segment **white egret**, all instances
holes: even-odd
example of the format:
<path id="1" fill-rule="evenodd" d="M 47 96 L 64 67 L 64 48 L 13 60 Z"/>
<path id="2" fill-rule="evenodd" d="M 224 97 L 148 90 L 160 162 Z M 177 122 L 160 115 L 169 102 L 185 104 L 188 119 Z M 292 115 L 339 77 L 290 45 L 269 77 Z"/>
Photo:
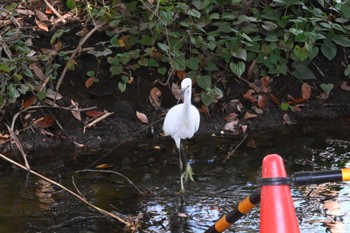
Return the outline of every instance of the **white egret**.
<path id="1" fill-rule="evenodd" d="M 193 181 L 193 172 L 191 166 L 182 150 L 181 143 L 181 139 L 185 139 L 193 137 L 194 133 L 198 131 L 199 126 L 200 122 L 200 115 L 198 109 L 191 103 L 192 91 L 192 80 L 189 78 L 185 78 L 181 83 L 181 94 L 184 98 L 184 102 L 176 105 L 171 108 L 166 115 L 164 122 L 163 129 L 165 134 L 171 136 L 174 140 L 179 153 L 180 179 L 181 184 L 181 188 L 180 192 L 184 192 L 183 178 L 186 182 L 189 179 Z M 186 165 L 185 171 L 183 173 L 183 166 L 182 157 Z"/>

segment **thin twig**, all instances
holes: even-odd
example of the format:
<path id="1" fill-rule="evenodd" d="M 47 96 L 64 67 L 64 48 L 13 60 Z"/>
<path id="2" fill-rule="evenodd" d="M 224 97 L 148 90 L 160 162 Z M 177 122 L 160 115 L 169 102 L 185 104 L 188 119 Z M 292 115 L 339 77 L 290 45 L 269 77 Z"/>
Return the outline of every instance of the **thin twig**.
<path id="1" fill-rule="evenodd" d="M 130 179 L 121 173 L 115 171 L 109 170 L 97 170 L 89 169 L 86 169 L 82 170 L 76 171 L 76 173 L 88 172 L 105 173 L 110 173 L 115 174 L 122 177 L 123 178 L 134 188 L 139 195 L 142 195 L 143 193 Z"/>
<path id="2" fill-rule="evenodd" d="M 19 150 L 22 156 L 25 163 L 26 170 L 29 171 L 30 171 L 30 167 L 28 162 L 27 160 L 27 156 L 23 149 L 23 148 L 17 136 L 11 128 L 7 125 L 6 125 L 11 138 L 12 138 L 12 139 L 15 143 L 15 144 Z"/>
<path id="3" fill-rule="evenodd" d="M 57 97 L 57 93 L 59 92 L 59 89 L 67 71 L 68 71 L 68 67 L 69 65 L 80 51 L 84 43 L 103 25 L 95 25 L 95 27 L 80 41 L 77 47 L 70 57 L 65 67 L 64 68 L 58 81 L 55 88 L 56 90 L 55 98 L 54 99 L 54 103 Z"/>
<path id="4" fill-rule="evenodd" d="M 133 230 L 135 223 L 133 223 L 114 214 L 96 206 L 92 204 L 86 200 L 78 194 L 72 191 L 59 183 L 48 178 L 32 170 L 29 170 L 24 166 L 10 159 L 4 155 L 0 153 L 0 157 L 5 160 L 11 163 L 24 170 L 28 171 L 33 174 L 50 183 L 57 186 L 72 195 L 85 204 L 91 207 L 107 217 L 110 217 L 118 221 L 126 226 L 129 230 Z"/>
<path id="5" fill-rule="evenodd" d="M 224 162 L 230 158 L 230 156 L 234 154 L 234 153 L 241 145 L 245 140 L 247 138 L 248 134 L 245 134 L 244 138 L 243 138 L 237 146 L 231 151 L 230 151 L 223 161 Z"/>
<path id="6" fill-rule="evenodd" d="M 57 10 L 46 0 L 43 1 L 46 3 L 46 4 L 59 19 L 65 24 L 67 22 Z"/>

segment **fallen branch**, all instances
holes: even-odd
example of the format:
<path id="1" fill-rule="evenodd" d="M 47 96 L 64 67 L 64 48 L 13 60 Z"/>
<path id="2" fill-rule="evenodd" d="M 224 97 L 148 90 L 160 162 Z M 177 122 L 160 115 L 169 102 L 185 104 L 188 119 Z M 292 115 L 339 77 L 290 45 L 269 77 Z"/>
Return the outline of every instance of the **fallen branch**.
<path id="1" fill-rule="evenodd" d="M 100 213 L 106 216 L 114 219 L 123 224 L 127 230 L 133 232 L 137 230 L 137 223 L 133 222 L 118 216 L 117 215 L 107 211 L 92 204 L 78 194 L 72 191 L 59 183 L 48 178 L 32 170 L 29 170 L 24 166 L 10 159 L 4 155 L 0 153 L 0 157 L 5 160 L 22 169 L 27 171 L 56 186 L 62 189 L 70 194 L 76 198 L 80 201 L 99 212 Z"/>
<path id="2" fill-rule="evenodd" d="M 228 154 L 223 161 L 224 162 L 230 158 L 234 153 L 241 145 L 245 140 L 247 138 L 248 134 L 245 134 L 244 138 L 240 141 L 240 142 L 232 151 L 228 152 Z"/>
<path id="3" fill-rule="evenodd" d="M 59 12 L 46 0 L 43 1 L 46 3 L 46 4 L 59 19 L 65 24 L 67 22 Z"/>

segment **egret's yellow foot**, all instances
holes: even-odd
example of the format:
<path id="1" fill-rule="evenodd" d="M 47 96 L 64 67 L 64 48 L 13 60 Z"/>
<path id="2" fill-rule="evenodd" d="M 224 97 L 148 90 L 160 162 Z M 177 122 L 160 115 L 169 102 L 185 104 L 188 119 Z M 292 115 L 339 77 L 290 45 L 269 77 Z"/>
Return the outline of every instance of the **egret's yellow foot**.
<path id="1" fill-rule="evenodd" d="M 189 178 L 192 181 L 194 181 L 193 174 L 194 176 L 194 173 L 189 162 L 188 164 L 187 162 L 185 171 L 182 175 L 182 176 L 185 180 L 186 182 Z"/>

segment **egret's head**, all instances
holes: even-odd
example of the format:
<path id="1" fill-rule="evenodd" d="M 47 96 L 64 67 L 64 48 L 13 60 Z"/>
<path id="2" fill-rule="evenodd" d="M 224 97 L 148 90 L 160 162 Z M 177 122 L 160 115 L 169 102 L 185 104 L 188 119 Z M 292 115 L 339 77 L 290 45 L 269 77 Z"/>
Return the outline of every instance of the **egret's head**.
<path id="1" fill-rule="evenodd" d="M 181 91 L 183 95 L 186 91 L 187 93 L 187 90 L 191 90 L 192 86 L 192 80 L 189 78 L 185 78 L 181 83 Z"/>

